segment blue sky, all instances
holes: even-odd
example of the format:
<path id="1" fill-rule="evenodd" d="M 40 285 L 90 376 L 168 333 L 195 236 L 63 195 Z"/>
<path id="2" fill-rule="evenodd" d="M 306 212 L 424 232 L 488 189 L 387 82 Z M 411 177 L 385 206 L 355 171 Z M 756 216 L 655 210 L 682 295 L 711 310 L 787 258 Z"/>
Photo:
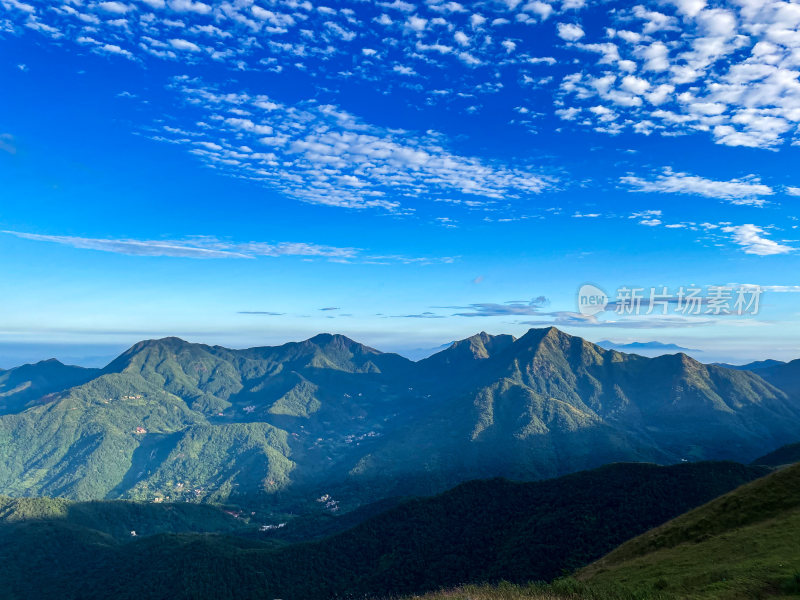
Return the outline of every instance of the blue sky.
<path id="1" fill-rule="evenodd" d="M 0 300 L 0 364 L 73 345 L 122 347 L 144 337 L 178 335 L 196 341 L 242 346 L 270 344 L 336 330 L 383 349 L 427 348 L 481 331 L 517 333 L 550 323 L 591 340 L 661 340 L 703 350 L 703 360 L 800 357 L 797 297 L 800 112 L 800 2 L 683 0 L 634 3 L 495 0 L 475 2 L 351 2 L 142 0 L 41 2 L 0 0 L 0 264 L 6 285 Z M 758 315 L 579 315 L 576 290 L 588 281 L 613 295 L 619 287 L 764 286 Z M 20 344 L 42 348 L 21 353 Z"/>

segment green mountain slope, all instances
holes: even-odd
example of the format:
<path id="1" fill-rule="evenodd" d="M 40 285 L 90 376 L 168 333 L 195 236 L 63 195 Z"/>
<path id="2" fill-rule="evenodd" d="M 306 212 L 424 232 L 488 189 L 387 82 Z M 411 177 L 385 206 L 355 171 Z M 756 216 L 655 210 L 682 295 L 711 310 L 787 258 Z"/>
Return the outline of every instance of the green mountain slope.
<path id="1" fill-rule="evenodd" d="M 793 465 L 744 486 L 624 544 L 600 560 L 578 573 L 580 579 L 595 587 L 621 589 L 640 594 L 663 594 L 668 597 L 730 599 L 776 596 L 797 597 L 800 591 L 800 465 Z"/>
<path id="2" fill-rule="evenodd" d="M 85 504 L 92 518 L 78 517 L 80 511 L 68 504 L 67 512 L 56 510 L 54 519 L 34 509 L 18 511 L 36 518 L 0 525 L 0 596 L 9 599 L 47 596 L 56 590 L 59 598 L 248 598 L 320 599 L 415 592 L 472 581 L 523 581 L 555 577 L 565 569 L 584 565 L 624 540 L 736 486 L 764 474 L 768 469 L 728 463 L 700 463 L 668 467 L 640 464 L 618 464 L 549 481 L 524 483 L 496 480 L 469 482 L 436 497 L 407 501 L 347 531 L 322 540 L 287 546 L 275 545 L 272 532 L 259 534 L 260 539 L 204 534 L 165 534 L 123 539 L 114 533 L 160 515 L 168 522 L 162 530 L 178 531 L 199 514 L 190 508 L 185 514 L 158 513 L 167 505 L 147 505 L 137 514 L 132 503 Z M 41 543 L 33 562 L 23 551 Z M 228 525 L 214 516 L 220 532 Z M 75 546 L 75 556 L 60 551 Z"/>
<path id="3" fill-rule="evenodd" d="M 401 371 L 412 363 L 398 356 L 382 354 L 340 336 L 318 336 L 306 342 L 242 351 L 192 344 L 173 338 L 139 343 L 119 357 L 89 382 L 40 399 L 36 407 L 0 418 L 0 490 L 13 495 L 56 495 L 79 499 L 126 497 L 145 499 L 222 499 L 236 491 L 271 492 L 290 484 L 288 473 L 294 469 L 288 431 L 299 459 L 305 457 L 309 472 L 317 471 L 322 451 L 331 456 L 336 448 L 341 448 L 347 435 L 363 435 L 381 422 L 396 395 L 385 391 L 395 374 L 384 374 L 380 369 Z M 372 411 L 378 413 L 367 422 L 365 417 Z"/>
<path id="4" fill-rule="evenodd" d="M 482 586 L 467 586 L 421 596 L 425 600 L 627 600 L 642 599 L 667 600 L 750 600 L 754 598 L 800 598 L 800 465 L 794 465 L 747 484 L 729 493 L 623 544 L 609 554 L 578 572 L 578 580 L 567 578 L 548 584 Z"/>
<path id="5" fill-rule="evenodd" d="M 681 460 L 728 459 L 750 460 L 765 449 L 795 439 L 800 405 L 753 373 L 702 364 L 681 353 L 653 359 L 604 350 L 593 344 L 551 328 L 530 331 L 518 340 L 481 335 L 465 340 L 419 363 L 423 376 L 419 385 L 432 399 L 424 419 L 399 428 L 386 437 L 384 443 L 354 466 L 352 474 L 380 485 L 381 474 L 391 468 L 401 478 L 395 490 L 407 487 L 415 472 L 424 471 L 429 481 L 454 484 L 466 473 L 476 476 L 500 475 L 523 479 L 540 478 L 620 460 L 642 460 L 669 463 Z M 409 457 L 402 449 L 415 447 L 419 456 Z"/>
<path id="6" fill-rule="evenodd" d="M 88 500 L 105 498 L 131 467 L 134 452 L 146 435 L 162 435 L 181 430 L 190 425 L 204 422 L 203 416 L 190 410 L 181 399 L 133 375 L 108 374 L 57 395 L 53 400 L 22 412 L 0 418 L 0 490 L 7 494 L 17 496 L 48 495 Z"/>
<path id="7" fill-rule="evenodd" d="M 131 489 L 128 495 L 145 499 L 160 498 L 169 500 L 199 498 L 212 501 L 224 501 L 238 489 L 272 491 L 286 486 L 294 463 L 287 457 L 290 453 L 286 432 L 264 423 L 230 423 L 231 424 L 196 425 L 181 431 L 175 444 L 160 463 L 147 470 Z"/>
<path id="8" fill-rule="evenodd" d="M 99 375 L 99 370 L 65 365 L 55 359 L 51 359 L 34 364 L 29 364 L 5 371 L 0 370 L 0 415 L 10 413 L 18 412 L 24 409 L 28 403 L 47 395 L 56 392 L 84 383 Z"/>
<path id="9" fill-rule="evenodd" d="M 391 595 L 429 590 L 468 582 L 505 581 L 520 582 L 548 579 L 589 562 L 632 535 L 753 478 L 761 476 L 767 471 L 729 463 L 703 463 L 669 467 L 641 464 L 618 464 L 542 482 L 517 483 L 499 479 L 469 482 L 439 496 L 407 502 L 346 532 L 319 544 L 289 548 L 281 553 L 281 562 L 291 564 L 289 587 L 275 589 L 276 593 L 316 598 L 314 590 L 327 586 L 329 595 Z M 326 565 L 321 573 L 318 565 Z"/>
<path id="10" fill-rule="evenodd" d="M 248 505 L 281 501 L 285 510 L 302 510 L 324 493 L 334 495 L 343 510 L 387 497 L 437 493 L 464 480 L 501 476 L 525 480 L 547 478 L 616 461 L 649 461 L 667 464 L 685 460 L 730 459 L 749 462 L 769 449 L 794 441 L 800 424 L 800 400 L 753 373 L 704 364 L 680 354 L 651 359 L 607 350 L 554 329 L 531 329 L 524 337 L 475 335 L 417 363 L 369 348 L 340 335 L 322 334 L 302 342 L 239 351 L 170 338 L 139 342 L 99 372 L 69 371 L 79 384 L 68 379 L 57 365 L 33 366 L 62 375 L 46 382 L 19 391 L 0 418 L 0 493 L 16 496 L 62 496 L 75 499 L 131 498 L 143 500 L 222 500 L 246 496 Z M 14 386 L 20 374 L 5 379 Z"/>

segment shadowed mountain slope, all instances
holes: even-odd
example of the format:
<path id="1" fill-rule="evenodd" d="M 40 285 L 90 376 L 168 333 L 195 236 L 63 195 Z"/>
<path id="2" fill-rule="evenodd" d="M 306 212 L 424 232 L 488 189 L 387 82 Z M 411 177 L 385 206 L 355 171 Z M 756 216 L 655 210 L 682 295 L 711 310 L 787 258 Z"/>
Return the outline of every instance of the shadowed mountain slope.
<path id="1" fill-rule="evenodd" d="M 318 600 L 336 597 L 391 596 L 475 581 L 526 581 L 556 577 L 564 570 L 582 566 L 623 541 L 768 471 L 764 468 L 727 463 L 702 463 L 667 467 L 642 464 L 617 464 L 548 481 L 520 483 L 499 479 L 468 482 L 438 496 L 407 501 L 347 531 L 319 541 L 283 546 L 273 542 L 270 532 L 249 538 L 204 534 L 160 534 L 131 538 L 114 534 L 136 523 L 150 531 L 191 531 L 199 509 L 216 510 L 211 507 L 145 505 L 136 512 L 132 503 L 94 503 L 75 505 L 61 501 L 25 501 L 30 505 L 43 502 L 46 510 L 22 509 L 15 519 L 0 520 L 0 593 L 6 599 L 37 597 L 82 598 L 168 598 L 200 600 L 207 598 L 283 598 Z M 218 512 L 210 521 L 220 532 L 230 525 Z M 39 550 L 32 556 L 25 554 L 37 545 Z M 65 504 L 51 509 L 52 502 Z"/>
<path id="2" fill-rule="evenodd" d="M 0 370 L 0 415 L 19 411 L 24 409 L 27 403 L 52 393 L 60 391 L 86 382 L 99 375 L 99 369 L 87 369 L 75 366 L 65 365 L 55 359 L 51 359 L 33 364 L 28 364 L 9 370 Z"/>

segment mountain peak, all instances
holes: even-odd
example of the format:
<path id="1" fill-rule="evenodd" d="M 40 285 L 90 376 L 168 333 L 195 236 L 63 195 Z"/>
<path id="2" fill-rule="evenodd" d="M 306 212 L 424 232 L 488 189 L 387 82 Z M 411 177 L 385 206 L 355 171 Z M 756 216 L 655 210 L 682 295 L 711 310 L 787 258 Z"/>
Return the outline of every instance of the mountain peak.
<path id="1" fill-rule="evenodd" d="M 511 346 L 516 340 L 514 336 L 505 334 L 499 335 L 492 335 L 483 331 L 472 336 L 455 342 L 445 349 L 420 362 L 430 361 L 430 364 L 437 364 L 441 363 L 448 364 L 462 361 L 483 360 L 491 357 Z"/>
<path id="2" fill-rule="evenodd" d="M 332 343 L 337 343 L 347 345 L 361 345 L 360 343 L 342 334 L 320 333 L 306 340 L 319 345 L 326 345 Z"/>
<path id="3" fill-rule="evenodd" d="M 699 366 L 703 364 L 701 363 L 690 356 L 683 352 L 678 352 L 676 353 L 663 355 L 655 358 L 652 360 L 664 360 L 677 363 L 685 367 L 690 366 Z"/>
<path id="4" fill-rule="evenodd" d="M 550 326 L 543 329 L 543 337 L 553 339 L 570 338 L 574 337 L 563 332 L 554 326 Z"/>
<path id="5" fill-rule="evenodd" d="M 336 351 L 343 350 L 355 354 L 381 354 L 380 351 L 360 343 L 342 334 L 320 333 L 302 343 L 305 344 L 311 344 L 325 350 L 332 350 Z"/>
<path id="6" fill-rule="evenodd" d="M 104 373 L 121 372 L 131 366 L 134 362 L 138 364 L 143 364 L 156 357 L 166 354 L 176 354 L 185 349 L 194 347 L 205 348 L 205 346 L 188 342 L 180 338 L 173 336 L 161 338 L 145 340 L 138 342 L 125 351 L 116 358 L 103 369 Z"/>
<path id="7" fill-rule="evenodd" d="M 575 339 L 580 339 L 565 333 L 553 326 L 542 328 L 531 328 L 518 340 L 522 345 L 531 346 L 543 343 L 547 340 L 553 343 L 560 343 Z"/>
<path id="8" fill-rule="evenodd" d="M 34 365 L 43 365 L 41 366 L 50 365 L 55 366 L 57 365 L 64 366 L 64 363 L 55 358 L 50 358 L 43 360 L 39 361 Z"/>
<path id="9" fill-rule="evenodd" d="M 152 339 L 141 342 L 141 344 L 145 345 L 154 346 L 179 346 L 188 345 L 191 343 L 176 336 L 168 336 L 168 337 Z"/>
<path id="10" fill-rule="evenodd" d="M 170 337 L 148 339 L 139 341 L 123 352 L 121 356 L 129 356 L 145 350 L 156 349 L 167 349 L 172 350 L 191 345 L 191 343 L 175 336 L 168 336 Z"/>

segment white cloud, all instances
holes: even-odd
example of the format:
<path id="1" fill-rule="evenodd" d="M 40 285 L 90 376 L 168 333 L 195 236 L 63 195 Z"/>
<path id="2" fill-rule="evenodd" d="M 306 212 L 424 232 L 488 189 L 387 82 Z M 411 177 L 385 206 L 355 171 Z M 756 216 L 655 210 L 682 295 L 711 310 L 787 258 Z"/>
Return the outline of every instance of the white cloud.
<path id="1" fill-rule="evenodd" d="M 464 46 L 468 46 L 470 42 L 470 38 L 464 33 L 460 31 L 456 31 L 454 35 L 454 39 L 459 45 Z"/>
<path id="2" fill-rule="evenodd" d="M 479 14 L 473 14 L 470 18 L 470 25 L 474 28 L 479 28 L 485 23 L 487 19 L 483 16 Z"/>
<path id="3" fill-rule="evenodd" d="M 406 22 L 406 27 L 410 30 L 416 32 L 421 32 L 425 30 L 428 20 L 415 15 L 409 16 Z"/>
<path id="4" fill-rule="evenodd" d="M 694 175 L 673 171 L 666 167 L 663 172 L 653 178 L 647 179 L 631 175 L 620 178 L 621 182 L 631 187 L 634 192 L 652 192 L 678 194 L 686 194 L 725 200 L 733 204 L 760 206 L 764 204 L 764 197 L 774 195 L 774 189 L 760 182 L 758 178 L 752 175 L 745 178 L 726 181 L 713 180 Z"/>
<path id="5" fill-rule="evenodd" d="M 750 285 L 744 287 L 761 287 L 764 291 L 780 293 L 800 293 L 800 286 L 794 285 L 772 285 L 764 286 Z"/>
<path id="6" fill-rule="evenodd" d="M 120 239 L 104 239 L 67 236 L 44 235 L 10 231 L 3 232 L 23 239 L 61 244 L 81 249 L 90 249 L 129 255 L 148 256 L 165 256 L 189 258 L 253 258 L 240 252 L 216 248 L 205 247 L 201 244 L 188 242 Z"/>
<path id="7" fill-rule="evenodd" d="M 537 0 L 529 1 L 523 6 L 523 10 L 535 14 L 543 21 L 547 19 L 553 13 L 553 7 L 548 3 Z"/>
<path id="8" fill-rule="evenodd" d="M 409 66 L 403 65 L 393 65 L 393 71 L 399 74 L 408 76 L 412 76 L 417 74 L 415 70 Z"/>
<path id="9" fill-rule="evenodd" d="M 134 9 L 134 7 L 124 3 L 116 1 L 109 1 L 105 2 L 101 2 L 97 4 L 98 8 L 106 12 L 116 14 L 125 14 L 130 11 Z"/>
<path id="10" fill-rule="evenodd" d="M 192 42 L 182 39 L 170 39 L 169 42 L 172 47 L 178 50 L 197 52 L 201 51 L 200 47 Z"/>
<path id="11" fill-rule="evenodd" d="M 639 4 L 624 19 L 626 30 L 611 30 L 610 36 L 624 40 L 626 44 L 618 46 L 607 41 L 583 40 L 579 47 L 603 55 L 597 64 L 568 75 L 562 86 L 563 93 L 586 105 L 601 102 L 624 107 L 618 127 L 611 129 L 601 122 L 582 121 L 598 130 L 617 133 L 626 128 L 646 134 L 657 132 L 670 136 L 700 131 L 709 135 L 720 145 L 775 149 L 795 138 L 800 117 L 800 37 L 797 33 L 800 11 L 795 5 L 778 0 L 742 1 L 709 7 L 704 0 L 671 0 L 675 14 L 669 14 L 670 6 L 662 3 L 658 11 Z M 647 102 L 632 101 L 621 92 L 632 92 L 625 83 L 624 72 L 646 72 L 651 90 L 644 97 Z M 615 77 L 608 87 L 593 87 L 592 83 L 609 76 Z M 639 126 L 644 121 L 650 122 L 647 127 Z"/>
<path id="12" fill-rule="evenodd" d="M 582 38 L 585 34 L 583 29 L 579 25 L 571 23 L 557 23 L 557 34 L 562 39 L 569 42 L 575 42 Z"/>
<path id="13" fill-rule="evenodd" d="M 512 53 L 516 49 L 517 45 L 516 43 L 510 40 L 504 40 L 501 44 L 506 50 L 508 53 Z"/>
<path id="14" fill-rule="evenodd" d="M 14 142 L 14 137 L 10 134 L 0 134 L 0 151 L 6 152 L 12 155 L 17 153 L 17 148 Z"/>
<path id="15" fill-rule="evenodd" d="M 621 86 L 623 89 L 637 95 L 643 95 L 650 87 L 650 83 L 646 80 L 632 75 L 628 75 L 623 78 Z"/>
<path id="16" fill-rule="evenodd" d="M 628 218 L 634 219 L 638 219 L 638 223 L 642 225 L 654 227 L 655 226 L 662 225 L 662 210 L 645 210 L 633 214 Z"/>
<path id="17" fill-rule="evenodd" d="M 800 21 L 795 3 L 782 0 L 742 1 L 708 4 L 703 0 L 651 1 L 619 7 L 607 21 L 584 31 L 575 11 L 583 9 L 585 1 L 497 0 L 473 3 L 436 0 L 413 3 L 401 0 L 355 3 L 353 9 L 318 5 L 299 0 L 241 0 L 217 2 L 194 0 L 71 0 L 65 3 L 26 3 L 19 0 L 0 0 L 4 12 L 0 31 L 35 30 L 49 39 L 72 40 L 86 51 L 114 53 L 139 60 L 216 61 L 236 70 L 281 72 L 304 70 L 325 89 L 347 77 L 369 85 L 384 81 L 389 89 L 399 86 L 417 108 L 446 103 L 457 110 L 476 112 L 498 104 L 473 99 L 483 94 L 515 94 L 513 105 L 541 105 L 541 94 L 552 94 L 554 113 L 571 123 L 564 127 L 589 127 L 612 136 L 628 131 L 646 135 L 679 135 L 699 132 L 720 145 L 775 149 L 792 142 L 800 144 Z M 554 44 L 559 70 L 568 69 L 555 91 L 546 76 L 534 72 L 533 65 L 556 64 L 556 57 L 537 63 L 543 39 L 550 39 L 550 23 L 542 23 L 555 13 L 563 20 L 554 29 L 567 44 Z M 539 28 L 521 36 L 518 26 Z M 430 91 L 448 89 L 447 97 Z"/>
<path id="18" fill-rule="evenodd" d="M 147 240 L 94 238 L 71 236 L 47 235 L 13 231 L 2 231 L 1 233 L 32 241 L 53 243 L 68 246 L 73 248 L 94 250 L 132 256 L 187 258 L 194 259 L 255 259 L 261 257 L 280 257 L 319 258 L 335 262 L 357 262 L 375 264 L 386 264 L 393 263 L 412 264 L 449 263 L 454 261 L 453 257 L 428 258 L 398 255 L 386 256 L 371 255 L 358 248 L 350 247 L 341 247 L 299 242 L 237 242 L 223 241 L 213 237 L 203 236 L 178 240 Z"/>
<path id="19" fill-rule="evenodd" d="M 189 12 L 204 15 L 211 13 L 213 7 L 203 2 L 188 0 L 168 0 L 168 4 L 171 9 L 177 12 Z"/>
<path id="20" fill-rule="evenodd" d="M 723 232 L 732 234 L 732 240 L 737 244 L 744 248 L 745 253 L 763 256 L 792 253 L 795 249 L 793 247 L 779 243 L 764 237 L 764 230 L 761 228 L 752 224 L 746 224 L 737 226 L 727 226 L 722 228 Z"/>
<path id="21" fill-rule="evenodd" d="M 36 9 L 33 5 L 22 2 L 18 0 L 2 0 L 2 5 L 8 10 L 16 10 L 25 13 L 32 14 L 36 12 Z"/>
<path id="22" fill-rule="evenodd" d="M 98 47 L 96 51 L 101 51 L 107 53 L 121 55 L 133 59 L 133 54 L 129 51 L 124 49 L 114 44 L 104 44 Z"/>
<path id="23" fill-rule="evenodd" d="M 396 10 L 407 13 L 411 12 L 415 10 L 415 6 L 411 3 L 405 2 L 402 0 L 394 0 L 391 3 L 387 2 L 379 2 L 378 4 L 383 7 Z"/>
<path id="24" fill-rule="evenodd" d="M 682 13 L 689 17 L 694 17 L 706 7 L 706 0 L 672 0 L 679 10 Z"/>
<path id="25" fill-rule="evenodd" d="M 789 186 L 784 189 L 784 190 L 788 195 L 795 196 L 800 196 L 800 187 L 793 187 Z"/>
<path id="26" fill-rule="evenodd" d="M 165 127 L 153 138 L 182 145 L 210 166 L 222 172 L 268 185 L 303 201 L 352 208 L 380 208 L 399 211 L 405 198 L 428 198 L 435 200 L 446 194 L 460 193 L 466 196 L 509 201 L 538 194 L 550 185 L 545 177 L 517 168 L 513 169 L 456 154 L 447 148 L 447 140 L 433 131 L 420 134 L 372 126 L 333 106 L 308 102 L 295 106 L 282 105 L 262 96 L 225 92 L 180 77 L 174 86 L 186 99 L 187 109 L 199 111 L 190 119 L 215 125 L 190 132 Z"/>

